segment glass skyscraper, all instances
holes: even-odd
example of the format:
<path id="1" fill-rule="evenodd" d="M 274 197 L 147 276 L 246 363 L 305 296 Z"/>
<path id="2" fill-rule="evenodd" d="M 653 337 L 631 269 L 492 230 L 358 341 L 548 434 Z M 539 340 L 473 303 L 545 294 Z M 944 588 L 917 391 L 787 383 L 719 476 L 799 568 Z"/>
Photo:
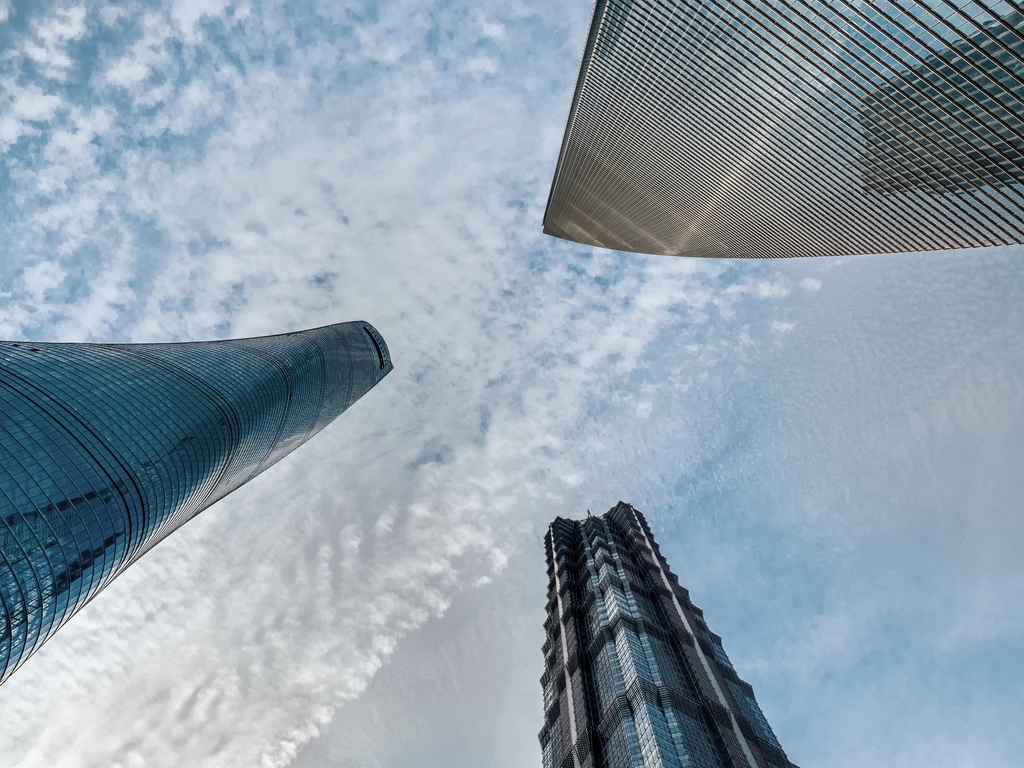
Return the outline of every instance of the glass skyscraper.
<path id="1" fill-rule="evenodd" d="M 774 257 L 879 253 L 1024 243 L 1024 16 L 1019 3 L 1002 0 L 721 0 L 597 0 L 544 219 L 544 232 L 578 242 L 620 250 L 685 256 Z"/>
<path id="2" fill-rule="evenodd" d="M 330 423 L 392 370 L 388 349 L 378 332 L 367 323 L 353 322 L 275 336 L 224 341 L 156 344 L 91 344 L 0 342 L 0 684 L 64 623 L 132 563 L 178 527 L 285 456 Z"/>
<path id="3" fill-rule="evenodd" d="M 544 768 L 794 768 L 761 711 L 750 685 L 739 677 L 722 646 L 722 639 L 707 626 L 700 608 L 694 605 L 663 557 L 641 512 L 621 501 L 604 515 L 578 520 L 558 518 L 550 525 L 545 541 L 549 577 L 543 686 L 545 722 L 540 734 Z"/>

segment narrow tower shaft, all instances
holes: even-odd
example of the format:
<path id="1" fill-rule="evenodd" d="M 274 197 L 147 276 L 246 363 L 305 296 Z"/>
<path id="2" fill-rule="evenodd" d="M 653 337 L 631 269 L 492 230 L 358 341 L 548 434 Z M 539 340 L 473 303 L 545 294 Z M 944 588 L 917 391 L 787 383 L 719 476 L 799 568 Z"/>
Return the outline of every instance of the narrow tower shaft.
<path id="1" fill-rule="evenodd" d="M 621 501 L 604 515 L 577 521 L 556 517 L 545 539 L 549 578 L 543 687 L 546 719 L 540 737 L 545 768 L 793 768 L 756 702 L 751 686 L 739 678 L 722 646 L 722 639 L 710 630 L 698 608 L 667 565 L 641 512 Z"/>

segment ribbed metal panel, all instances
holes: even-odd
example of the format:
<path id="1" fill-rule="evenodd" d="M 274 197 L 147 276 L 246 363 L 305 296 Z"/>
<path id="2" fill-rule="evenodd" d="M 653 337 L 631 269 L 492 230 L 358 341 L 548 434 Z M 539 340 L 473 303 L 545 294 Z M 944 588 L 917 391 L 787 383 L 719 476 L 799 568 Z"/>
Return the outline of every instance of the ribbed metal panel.
<path id="1" fill-rule="evenodd" d="M 548 234 L 600 247 L 654 254 L 725 257 L 785 257 L 897 252 L 1024 243 L 1024 16 L 1018 3 L 927 0 L 745 0 L 701 2 L 694 0 L 597 0 L 544 222 Z"/>

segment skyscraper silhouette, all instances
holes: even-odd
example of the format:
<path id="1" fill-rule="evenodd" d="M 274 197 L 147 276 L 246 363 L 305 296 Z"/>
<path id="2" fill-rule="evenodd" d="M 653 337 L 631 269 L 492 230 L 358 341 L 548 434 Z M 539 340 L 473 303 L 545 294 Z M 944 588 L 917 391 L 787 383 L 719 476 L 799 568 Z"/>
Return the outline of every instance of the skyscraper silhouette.
<path id="1" fill-rule="evenodd" d="M 0 684 L 75 613 L 137 559 L 181 525 L 282 458 L 326 426 L 389 373 L 393 367 L 384 340 L 370 324 L 354 322 L 275 336 L 224 341 L 157 344 L 85 344 L 0 342 Z"/>
<path id="2" fill-rule="evenodd" d="M 757 703 L 751 686 L 738 676 L 722 646 L 722 639 L 710 630 L 700 611 L 667 565 L 641 512 L 621 501 L 607 513 L 577 521 L 556 517 L 545 538 L 549 580 L 543 686 L 545 719 L 540 735 L 544 768 L 793 768 Z"/>
<path id="3" fill-rule="evenodd" d="M 672 255 L 735 257 L 811 256 L 912 251 L 1024 243 L 1024 18 L 1018 3 L 988 0 L 966 3 L 949 0 L 710 0 L 706 2 L 666 2 L 662 0 L 597 0 L 544 219 L 545 233 L 587 244 L 620 250 Z"/>

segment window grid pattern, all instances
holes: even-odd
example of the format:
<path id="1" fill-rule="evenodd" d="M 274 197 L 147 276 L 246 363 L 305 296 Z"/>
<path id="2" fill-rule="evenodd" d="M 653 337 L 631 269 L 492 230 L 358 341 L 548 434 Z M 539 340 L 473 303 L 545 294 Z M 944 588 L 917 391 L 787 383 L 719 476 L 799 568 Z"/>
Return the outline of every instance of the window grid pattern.
<path id="1" fill-rule="evenodd" d="M 597 0 L 544 220 L 546 233 L 603 248 L 672 255 L 735 257 L 781 257 L 897 252 L 1024 243 L 1024 16 L 1018 2 L 982 0 L 741 0 L 698 4 L 689 0 Z"/>
<path id="2" fill-rule="evenodd" d="M 375 329 L 364 323 L 345 323 L 294 333 L 260 338 L 172 344 L 81 344 L 0 342 L 0 684 L 7 679 L 48 638 L 131 563 L 188 520 L 286 455 L 328 424 L 384 377 L 392 368 L 386 345 Z"/>
<path id="3" fill-rule="evenodd" d="M 540 734 L 543 768 L 793 768 L 758 705 L 749 684 L 739 679 L 717 635 L 710 631 L 701 611 L 670 571 L 640 512 L 621 502 L 606 514 L 579 521 L 557 518 L 549 528 L 545 541 L 549 576 L 544 673 L 541 679 L 546 720 Z M 677 601 L 692 632 L 685 628 L 673 601 Z M 572 696 L 568 696 L 566 679 L 571 680 Z M 665 589 L 662 570 L 672 585 Z"/>

